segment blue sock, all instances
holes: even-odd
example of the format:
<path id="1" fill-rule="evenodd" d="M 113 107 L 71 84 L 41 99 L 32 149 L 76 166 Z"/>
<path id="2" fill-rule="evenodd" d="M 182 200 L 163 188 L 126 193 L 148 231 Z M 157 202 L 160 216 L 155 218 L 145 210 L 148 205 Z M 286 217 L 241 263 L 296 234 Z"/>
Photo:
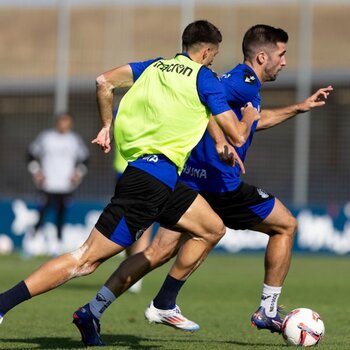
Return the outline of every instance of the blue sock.
<path id="1" fill-rule="evenodd" d="M 185 282 L 185 281 L 178 280 L 174 278 L 168 274 L 160 290 L 155 298 L 154 297 L 153 303 L 156 308 L 164 310 L 171 309 L 175 307 L 176 303 L 176 299 L 179 291 Z"/>
<path id="2" fill-rule="evenodd" d="M 27 287 L 24 281 L 22 281 L 12 288 L 0 294 L 0 314 L 4 315 L 5 314 L 14 307 L 22 302 L 31 298 L 31 296 Z"/>

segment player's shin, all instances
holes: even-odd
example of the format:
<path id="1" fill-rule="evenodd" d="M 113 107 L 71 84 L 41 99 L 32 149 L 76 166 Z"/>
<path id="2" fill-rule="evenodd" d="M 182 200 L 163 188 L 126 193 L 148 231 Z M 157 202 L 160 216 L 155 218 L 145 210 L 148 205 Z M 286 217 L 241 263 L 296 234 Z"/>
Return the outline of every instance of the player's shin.
<path id="1" fill-rule="evenodd" d="M 171 269 L 162 287 L 154 300 L 154 306 L 159 309 L 172 309 L 176 304 L 177 295 L 189 276 L 196 270 L 205 259 L 210 251 L 213 247 L 213 244 L 202 239 L 196 238 L 192 238 L 187 240 L 185 244 L 179 249 L 176 260 Z"/>

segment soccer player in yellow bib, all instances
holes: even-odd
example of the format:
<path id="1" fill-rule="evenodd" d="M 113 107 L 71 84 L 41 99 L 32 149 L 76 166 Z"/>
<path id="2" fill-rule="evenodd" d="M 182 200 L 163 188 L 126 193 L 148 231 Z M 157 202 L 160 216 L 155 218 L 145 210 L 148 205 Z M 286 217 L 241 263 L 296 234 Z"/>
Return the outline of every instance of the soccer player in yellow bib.
<path id="1" fill-rule="evenodd" d="M 8 311 L 24 301 L 55 288 L 71 279 L 93 273 L 103 262 L 125 250 L 141 237 L 145 230 L 155 222 L 181 232 L 188 232 L 193 239 L 187 240 L 178 255 L 180 262 L 171 277 L 181 284 L 194 272 L 225 233 L 224 223 L 197 192 L 177 180 L 191 151 L 202 137 L 211 117 L 215 119 L 234 146 L 245 144 L 253 123 L 261 117 L 249 102 L 242 110 L 243 118 L 239 120 L 228 104 L 222 86 L 215 75 L 209 68 L 218 52 L 222 37 L 220 31 L 208 21 L 200 20 L 187 25 L 182 36 L 183 52 L 170 59 L 157 58 L 150 61 L 126 64 L 101 74 L 96 80 L 96 93 L 100 118 L 102 126 L 93 142 L 106 154 L 111 150 L 110 134 L 113 116 L 113 98 L 115 89 L 130 88 L 120 102 L 114 128 L 115 138 L 122 155 L 128 162 L 128 166 L 117 183 L 113 197 L 103 211 L 85 243 L 78 249 L 50 260 L 12 288 L 0 294 L 0 322 Z M 73 316 L 73 322 L 78 327 L 85 345 L 104 345 L 97 332 L 91 335 L 91 329 L 99 330 L 99 321 L 94 312 L 88 306 L 77 309 Z M 233 149 L 230 154 L 219 147 L 218 154 L 229 163 L 241 162 Z M 99 295 L 110 303 L 115 298 L 107 281 L 104 290 Z M 190 321 L 181 316 L 180 310 L 175 309 L 174 314 L 180 322 L 188 325 Z M 172 234 L 166 233 L 157 239 L 173 240 Z M 143 256 L 146 269 L 151 263 L 147 256 Z M 138 280 L 142 273 L 142 268 L 137 268 Z"/>

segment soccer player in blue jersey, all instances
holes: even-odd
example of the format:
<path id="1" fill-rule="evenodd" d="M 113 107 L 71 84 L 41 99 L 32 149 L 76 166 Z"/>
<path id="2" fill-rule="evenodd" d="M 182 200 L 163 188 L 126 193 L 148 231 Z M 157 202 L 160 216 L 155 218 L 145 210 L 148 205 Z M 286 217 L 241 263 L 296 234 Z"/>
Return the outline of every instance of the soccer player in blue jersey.
<path id="1" fill-rule="evenodd" d="M 297 229 L 297 221 L 287 208 L 274 196 L 255 186 L 240 181 L 240 166 L 230 167 L 219 159 L 216 147 L 226 140 L 216 122 L 211 122 L 204 136 L 192 152 L 181 175 L 181 181 L 198 191 L 208 202 L 229 228 L 236 229 L 249 229 L 262 232 L 269 236 L 265 257 L 265 275 L 260 306 L 250 320 L 259 329 L 268 329 L 273 332 L 280 332 L 282 321 L 278 313 L 277 305 L 281 290 L 290 265 L 293 240 Z M 286 64 L 286 45 L 289 37 L 284 30 L 265 25 L 255 25 L 245 33 L 242 46 L 245 61 L 223 75 L 221 81 L 225 89 L 228 103 L 238 116 L 241 117 L 240 110 L 248 101 L 252 101 L 253 106 L 260 110 L 260 88 L 265 82 L 274 80 Z M 255 131 L 268 129 L 283 122 L 300 113 L 306 112 L 315 107 L 323 106 L 333 87 L 329 86 L 321 89 L 301 103 L 283 108 L 271 110 L 263 109 L 260 112 L 261 118 L 253 124 L 250 135 L 244 145 L 235 149 L 243 162 Z M 177 303 L 173 285 L 179 286 L 181 281 L 173 281 L 170 273 L 160 291 L 145 312 L 145 316 L 149 321 L 174 326 L 167 318 L 168 311 Z"/>
<path id="2" fill-rule="evenodd" d="M 156 220 L 166 227 L 173 227 L 179 230 L 189 232 L 211 249 L 225 233 L 225 226 L 220 218 L 197 192 L 178 181 L 178 177 L 190 152 L 202 137 L 208 123 L 211 112 L 232 142 L 237 145 L 242 145 L 248 137 L 252 123 L 260 117 L 257 111 L 250 105 L 245 106 L 242 121 L 238 119 L 227 103 L 222 86 L 208 66 L 213 62 L 222 39 L 220 31 L 210 22 L 202 20 L 193 22 L 186 27 L 182 36 L 183 52 L 171 59 L 157 59 L 145 62 L 127 64 L 100 75 L 97 79 L 97 99 L 102 128 L 92 142 L 100 147 L 107 154 L 111 149 L 110 131 L 112 122 L 113 90 L 120 88 L 131 87 L 120 102 L 114 130 L 119 149 L 129 164 L 116 186 L 114 195 L 102 213 L 86 242 L 78 249 L 50 260 L 12 288 L 0 294 L 0 322 L 8 311 L 24 301 L 55 288 L 73 278 L 91 274 L 100 264 L 129 247 Z M 198 249 L 197 242 L 189 240 L 182 248 L 192 252 L 181 257 L 183 269 L 181 279 L 190 274 L 207 255 L 208 250 Z M 89 308 L 81 308 L 74 315 L 74 322 L 82 333 L 82 340 L 87 345 L 103 345 L 87 337 L 85 330 L 90 327 L 98 329 L 98 319 L 91 321 Z M 226 152 L 221 152 L 223 159 L 231 160 Z"/>
<path id="3" fill-rule="evenodd" d="M 216 151 L 216 147 L 226 140 L 216 122 L 211 122 L 204 136 L 192 152 L 181 175 L 181 181 L 198 191 L 208 202 L 229 228 L 236 229 L 249 229 L 262 232 L 269 236 L 265 257 L 265 274 L 260 306 L 250 320 L 259 329 L 268 329 L 273 332 L 280 332 L 282 321 L 278 313 L 277 305 L 281 290 L 290 265 L 293 240 L 297 229 L 297 221 L 287 208 L 275 197 L 258 187 L 242 182 L 240 178 L 240 169 L 238 165 L 231 167 L 221 161 Z M 286 45 L 289 37 L 284 30 L 265 25 L 255 25 L 245 33 L 242 46 L 245 61 L 223 75 L 221 81 L 225 89 L 228 103 L 238 116 L 241 117 L 240 110 L 248 101 L 252 101 L 253 106 L 260 110 L 260 88 L 265 82 L 274 80 L 286 64 Z M 244 145 L 235 149 L 243 162 L 255 131 L 264 130 L 277 125 L 300 113 L 306 112 L 315 107 L 323 106 L 333 87 L 329 86 L 321 89 L 301 103 L 283 108 L 271 110 L 263 109 L 260 112 L 261 118 L 253 124 L 250 135 Z M 149 321 L 174 326 L 167 318 L 168 311 L 177 303 L 173 285 L 178 286 L 182 283 L 172 280 L 171 271 L 160 291 L 145 312 L 145 316 Z"/>
<path id="4" fill-rule="evenodd" d="M 235 229 L 250 229 L 264 233 L 270 236 L 265 257 L 265 275 L 260 307 L 252 317 L 252 323 L 260 329 L 268 329 L 273 332 L 280 332 L 281 319 L 278 314 L 277 305 L 283 282 L 289 269 L 293 239 L 297 228 L 297 222 L 290 212 L 277 198 L 257 187 L 241 182 L 240 173 L 244 168 L 241 163 L 232 167 L 223 163 L 219 158 L 217 150 L 228 149 L 232 147 L 214 120 L 211 120 L 207 131 L 188 159 L 181 177 L 185 183 L 200 192 L 228 227 Z M 145 312 L 146 318 L 151 322 L 160 323 L 184 330 L 195 331 L 199 329 L 198 325 L 183 316 L 176 304 L 176 297 L 187 277 L 182 279 L 177 277 L 183 268 L 181 257 L 188 252 L 182 245 L 185 240 L 199 240 L 174 231 L 171 236 L 163 226 L 158 232 L 150 246 L 144 251 L 124 261 L 89 304 L 89 308 L 93 310 L 94 318 L 99 319 L 108 306 L 130 286 L 149 271 L 164 263 L 177 253 L 177 258 L 161 289 Z M 260 86 L 268 81 L 273 81 L 286 64 L 285 54 L 288 35 L 284 30 L 265 25 L 256 25 L 246 32 L 243 41 L 244 62 L 222 76 L 221 81 L 225 89 L 228 103 L 241 119 L 241 109 L 248 101 L 252 101 L 254 107 L 260 110 Z M 250 145 L 255 131 L 267 129 L 283 122 L 296 115 L 324 105 L 327 97 L 332 90 L 331 86 L 321 89 L 301 103 L 283 108 L 271 110 L 262 110 L 260 120 L 254 122 L 249 136 L 246 142 L 235 150 L 243 161 Z M 99 339 L 100 335 L 96 328 L 92 328 L 88 331 L 92 338 Z M 198 242 L 204 250 L 206 244 Z"/>

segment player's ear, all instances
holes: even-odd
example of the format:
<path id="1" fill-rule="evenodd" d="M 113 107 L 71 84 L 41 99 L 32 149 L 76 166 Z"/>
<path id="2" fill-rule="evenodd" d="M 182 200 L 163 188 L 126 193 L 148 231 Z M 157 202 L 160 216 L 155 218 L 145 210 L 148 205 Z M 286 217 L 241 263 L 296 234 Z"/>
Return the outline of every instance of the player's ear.
<path id="1" fill-rule="evenodd" d="M 267 59 L 267 55 L 264 51 L 260 51 L 257 55 L 256 57 L 257 63 L 260 65 L 264 65 L 262 64 L 266 63 Z"/>
<path id="2" fill-rule="evenodd" d="M 208 47 L 204 47 L 202 53 L 203 60 L 204 60 L 208 57 L 210 50 L 210 48 Z"/>

